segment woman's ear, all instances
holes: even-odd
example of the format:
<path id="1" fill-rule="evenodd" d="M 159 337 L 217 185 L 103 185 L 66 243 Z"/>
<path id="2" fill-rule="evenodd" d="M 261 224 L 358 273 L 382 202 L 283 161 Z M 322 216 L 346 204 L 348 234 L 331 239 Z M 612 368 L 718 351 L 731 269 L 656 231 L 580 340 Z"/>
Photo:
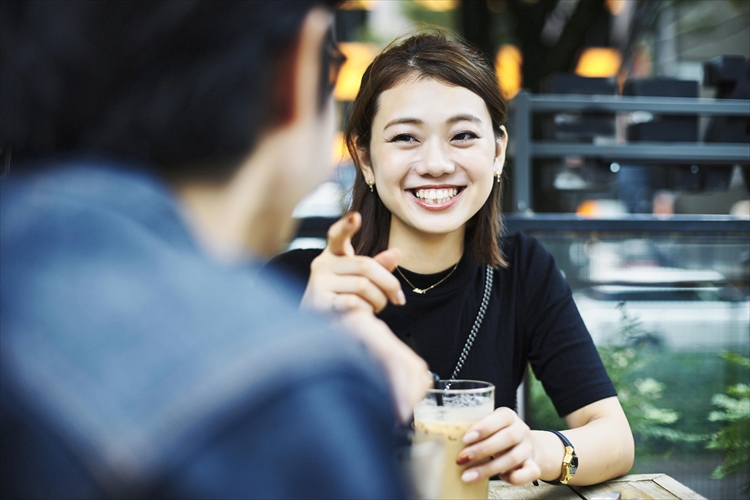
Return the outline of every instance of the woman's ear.
<path id="1" fill-rule="evenodd" d="M 358 163 L 363 174 L 365 180 L 368 185 L 372 185 L 376 183 L 374 171 L 371 165 L 369 152 L 363 148 L 358 148 L 357 151 Z"/>
<path id="2" fill-rule="evenodd" d="M 505 163 L 506 154 L 508 142 L 508 136 L 507 131 L 504 126 L 500 126 L 501 134 L 496 137 L 496 145 L 495 158 L 494 162 L 495 174 L 501 174 Z"/>

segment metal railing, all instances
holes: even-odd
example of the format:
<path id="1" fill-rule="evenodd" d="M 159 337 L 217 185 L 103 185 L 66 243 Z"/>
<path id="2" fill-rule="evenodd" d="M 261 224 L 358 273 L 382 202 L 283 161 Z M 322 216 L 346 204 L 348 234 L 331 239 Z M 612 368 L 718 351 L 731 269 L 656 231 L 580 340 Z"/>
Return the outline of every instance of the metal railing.
<path id="1" fill-rule="evenodd" d="M 724 165 L 750 164 L 750 144 L 735 143 L 669 142 L 649 142 L 601 144 L 593 144 L 553 141 L 535 141 L 532 137 L 532 125 L 535 114 L 562 111 L 572 111 L 584 113 L 619 112 L 633 112 L 637 111 L 673 115 L 709 115 L 750 117 L 750 100 L 741 100 L 690 98 L 567 95 L 534 95 L 524 91 L 516 95 L 510 104 L 512 113 L 510 136 L 513 148 L 514 174 L 513 179 L 514 207 L 519 213 L 532 209 L 533 159 L 575 156 L 603 159 L 613 161 L 634 161 L 642 163 L 680 163 Z"/>
<path id="2" fill-rule="evenodd" d="M 630 215 L 614 218 L 586 218 L 571 214 L 515 214 L 506 214 L 503 218 L 506 231 L 510 233 L 518 231 L 552 234 L 558 233 L 585 233 L 600 232 L 643 235 L 660 233 L 665 234 L 673 233 L 712 236 L 725 234 L 740 237 L 746 237 L 750 242 L 750 219 L 742 219 L 727 215 L 675 215 L 667 217 L 648 215 Z M 296 238 L 325 238 L 327 230 L 338 218 L 332 217 L 306 217 L 298 220 Z"/>

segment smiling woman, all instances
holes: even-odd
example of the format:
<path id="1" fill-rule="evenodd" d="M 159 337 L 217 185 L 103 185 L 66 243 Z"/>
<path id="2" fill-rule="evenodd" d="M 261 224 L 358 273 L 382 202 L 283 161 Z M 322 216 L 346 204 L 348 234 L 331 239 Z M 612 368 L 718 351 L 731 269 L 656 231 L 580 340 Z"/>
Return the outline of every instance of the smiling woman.
<path id="1" fill-rule="evenodd" d="M 491 118 L 482 98 L 465 88 L 449 85 L 430 78 L 419 78 L 415 75 L 381 94 L 377 113 L 374 118 L 368 154 L 359 154 L 361 170 L 367 184 L 376 186 L 378 198 L 392 214 L 388 237 L 389 245 L 402 249 L 417 245 L 425 247 L 446 247 L 445 240 L 454 241 L 449 246 L 452 251 L 443 252 L 443 259 L 427 261 L 409 253 L 403 255 L 402 265 L 414 271 L 425 273 L 440 271 L 459 261 L 462 255 L 466 224 L 487 202 L 494 185 L 493 178 L 500 175 L 506 147 L 506 135 L 494 135 Z"/>
<path id="2" fill-rule="evenodd" d="M 387 248 L 391 229 L 391 207 L 378 196 L 369 196 L 369 186 L 379 182 L 378 178 L 364 179 L 368 167 L 377 168 L 375 156 L 384 149 L 385 141 L 395 142 L 394 147 L 413 151 L 411 156 L 428 154 L 420 166 L 420 174 L 435 173 L 425 187 L 418 183 L 405 188 L 443 189 L 439 163 L 449 164 L 455 159 L 447 157 L 447 149 L 438 147 L 440 142 L 449 144 L 451 152 L 466 151 L 463 157 L 476 157 L 479 149 L 488 154 L 483 168 L 491 175 L 485 176 L 491 181 L 494 174 L 499 181 L 504 159 L 507 136 L 504 125 L 508 111 L 492 67 L 483 57 L 466 44 L 452 42 L 439 34 L 412 36 L 389 45 L 373 62 L 364 75 L 346 132 L 347 146 L 358 168 L 353 190 L 352 209 L 363 215 L 362 230 L 353 237 L 352 242 L 358 254 L 373 256 Z M 451 237 L 460 242 L 461 252 L 465 235 L 477 260 L 494 266 L 505 264 L 496 237 L 501 231 L 499 215 L 501 192 L 499 184 L 463 222 L 472 222 Z M 435 127 L 440 127 L 440 139 L 436 142 Z M 383 186 L 377 185 L 377 190 L 382 198 Z M 473 159 L 470 163 L 476 168 L 479 161 Z M 448 187 L 462 192 L 461 186 Z"/>
<path id="3" fill-rule="evenodd" d="M 272 262 L 302 277 L 308 284 L 299 298 L 303 307 L 349 315 L 374 312 L 442 378 L 488 381 L 495 386 L 495 411 L 468 428 L 461 441 L 466 445 L 454 459 L 467 483 L 480 482 L 497 473 L 510 483 L 521 484 L 537 480 L 590 485 L 628 472 L 634 453 L 629 425 L 568 287 L 550 254 L 534 239 L 521 234 L 502 235 L 499 216 L 500 182 L 508 138 L 505 128 L 506 106 L 492 67 L 471 47 L 438 34 L 413 35 L 386 48 L 365 72 L 346 133 L 348 147 L 357 168 L 351 213 L 331 227 L 324 251 L 296 250 L 279 256 Z M 569 428 L 562 434 L 530 429 L 515 413 L 517 391 L 529 363 Z"/>

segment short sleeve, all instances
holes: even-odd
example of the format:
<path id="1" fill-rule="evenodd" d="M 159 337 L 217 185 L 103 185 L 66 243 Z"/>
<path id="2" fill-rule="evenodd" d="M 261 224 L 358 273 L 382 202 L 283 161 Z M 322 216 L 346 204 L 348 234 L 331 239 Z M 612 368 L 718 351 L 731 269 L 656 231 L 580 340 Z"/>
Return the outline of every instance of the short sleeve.
<path id="1" fill-rule="evenodd" d="M 529 361 L 536 376 L 541 382 L 560 416 L 564 416 L 587 405 L 610 396 L 615 396 L 616 392 L 607 374 L 597 350 L 573 299 L 571 290 L 555 263 L 554 259 L 536 239 L 520 235 L 518 248 L 521 273 L 524 278 L 519 286 L 525 338 Z"/>

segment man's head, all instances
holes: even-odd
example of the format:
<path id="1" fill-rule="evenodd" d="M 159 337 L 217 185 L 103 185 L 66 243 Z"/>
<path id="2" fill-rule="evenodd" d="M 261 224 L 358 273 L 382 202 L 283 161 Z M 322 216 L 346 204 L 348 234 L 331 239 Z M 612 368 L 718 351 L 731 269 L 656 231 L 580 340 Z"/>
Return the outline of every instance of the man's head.
<path id="1" fill-rule="evenodd" d="M 101 154 L 140 163 L 172 182 L 223 185 L 232 180 L 253 155 L 262 150 L 265 161 L 284 171 L 276 173 L 279 181 L 290 180 L 297 184 L 278 194 L 291 206 L 325 176 L 333 130 L 330 80 L 337 71 L 336 51 L 331 36 L 331 0 L 215 1 L 71 2 L 2 2 L 0 57 L 0 148 L 12 151 L 14 163 L 23 159 L 39 159 L 67 153 Z M 268 140 L 288 151 L 273 151 Z"/>

